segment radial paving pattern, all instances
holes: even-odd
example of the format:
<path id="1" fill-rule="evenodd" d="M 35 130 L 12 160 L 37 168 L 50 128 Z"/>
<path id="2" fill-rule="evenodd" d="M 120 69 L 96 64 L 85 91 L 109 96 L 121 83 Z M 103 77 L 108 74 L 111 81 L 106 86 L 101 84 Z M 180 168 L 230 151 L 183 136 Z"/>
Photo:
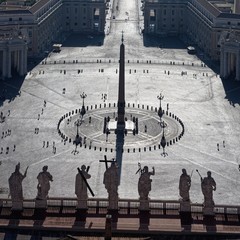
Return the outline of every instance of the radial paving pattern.
<path id="1" fill-rule="evenodd" d="M 164 125 L 164 131 L 167 142 L 167 145 L 177 142 L 183 135 L 184 128 L 181 120 L 176 116 L 170 112 L 163 115 L 161 124 L 157 112 L 157 108 L 141 105 L 141 108 L 127 107 L 125 110 L 125 114 L 126 122 L 131 121 L 135 118 L 138 118 L 138 133 L 136 134 L 132 131 L 128 131 L 124 139 L 124 150 L 131 151 L 139 150 L 139 148 L 146 148 L 143 150 L 155 150 L 160 148 L 160 143 L 163 132 L 163 123 Z M 107 107 L 105 103 L 103 106 L 97 106 L 85 107 L 90 110 L 84 115 L 84 120 L 77 128 L 77 122 L 80 118 L 79 110 L 73 110 L 65 114 L 61 119 L 59 129 L 59 133 L 64 140 L 69 141 L 69 139 L 74 140 L 77 134 L 77 130 L 82 140 L 82 144 L 87 146 L 90 149 L 107 149 L 112 151 L 115 150 L 116 144 L 116 136 L 112 130 L 107 136 L 104 132 L 103 134 L 104 122 L 104 118 L 110 117 L 110 121 L 114 121 L 116 117 L 116 107 Z M 109 102 L 109 106 L 114 105 Z M 144 110 L 145 106 L 148 110 Z M 96 107 L 96 109 L 92 108 Z"/>

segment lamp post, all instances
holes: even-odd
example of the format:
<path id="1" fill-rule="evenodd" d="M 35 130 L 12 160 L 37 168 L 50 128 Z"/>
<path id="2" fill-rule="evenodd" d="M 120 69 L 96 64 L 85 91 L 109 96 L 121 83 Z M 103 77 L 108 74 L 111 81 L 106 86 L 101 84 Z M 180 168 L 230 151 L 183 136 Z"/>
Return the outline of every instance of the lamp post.
<path id="1" fill-rule="evenodd" d="M 80 112 L 81 118 L 82 121 L 84 114 L 85 116 L 86 110 L 84 104 L 84 100 L 87 96 L 88 95 L 83 92 L 84 93 L 80 94 L 80 96 L 83 100 L 83 102 L 82 107 Z"/>
<path id="2" fill-rule="evenodd" d="M 75 139 L 73 143 L 74 143 L 76 147 L 74 151 L 73 150 L 75 156 L 76 153 L 78 153 L 77 148 L 78 145 L 82 146 L 82 138 L 79 134 L 79 127 L 82 123 L 82 122 L 79 118 L 75 123 L 75 124 L 77 127 L 77 133 Z"/>
<path id="3" fill-rule="evenodd" d="M 157 97 L 160 102 L 158 113 L 158 115 L 160 118 L 160 122 L 161 124 L 161 119 L 163 115 L 163 111 L 161 106 L 161 102 L 164 98 L 164 97 L 161 92 L 158 97 L 157 95 Z"/>

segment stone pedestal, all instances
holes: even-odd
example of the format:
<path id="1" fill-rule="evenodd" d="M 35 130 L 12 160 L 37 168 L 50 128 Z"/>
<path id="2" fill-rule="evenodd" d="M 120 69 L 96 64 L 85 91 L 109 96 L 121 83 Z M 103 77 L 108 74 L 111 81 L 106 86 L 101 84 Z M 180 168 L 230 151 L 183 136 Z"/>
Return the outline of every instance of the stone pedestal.
<path id="1" fill-rule="evenodd" d="M 12 206 L 11 210 L 14 211 L 22 211 L 23 209 L 23 201 L 12 201 Z"/>
<path id="2" fill-rule="evenodd" d="M 144 211 L 149 211 L 149 201 L 147 200 L 140 200 L 140 203 L 139 210 Z"/>
<path id="3" fill-rule="evenodd" d="M 84 209 L 82 210 L 87 209 L 88 209 L 87 202 L 87 200 L 78 200 L 77 203 L 76 209 Z"/>
<path id="4" fill-rule="evenodd" d="M 44 200 L 40 199 L 36 199 L 35 202 L 35 208 L 43 209 L 47 209 L 47 201 L 45 198 Z"/>
<path id="5" fill-rule="evenodd" d="M 180 203 L 180 212 L 190 212 L 191 214 L 191 208 L 190 201 L 183 201 L 181 202 Z"/>
<path id="6" fill-rule="evenodd" d="M 109 200 L 109 203 L 108 210 L 118 210 L 118 201 L 116 200 Z"/>
<path id="7" fill-rule="evenodd" d="M 148 230 L 149 225 L 150 221 L 150 210 L 140 210 L 139 208 L 139 219 L 140 223 L 139 230 Z"/>
<path id="8" fill-rule="evenodd" d="M 191 208 L 190 201 L 184 201 L 180 202 L 180 214 L 181 224 L 185 229 L 189 228 L 192 223 L 191 210 Z"/>
<path id="9" fill-rule="evenodd" d="M 203 209 L 203 215 L 208 216 L 215 216 L 214 209 L 213 205 L 212 207 L 208 206 L 204 206 Z"/>

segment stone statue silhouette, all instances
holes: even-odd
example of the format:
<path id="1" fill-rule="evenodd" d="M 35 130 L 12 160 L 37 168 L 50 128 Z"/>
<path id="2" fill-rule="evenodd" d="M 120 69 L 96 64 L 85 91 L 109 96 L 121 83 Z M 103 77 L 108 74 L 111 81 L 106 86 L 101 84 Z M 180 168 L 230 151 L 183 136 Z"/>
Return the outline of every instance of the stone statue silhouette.
<path id="1" fill-rule="evenodd" d="M 151 185 L 152 179 L 150 179 L 151 174 L 152 175 L 155 175 L 155 171 L 154 166 L 152 169 L 154 170 L 151 172 L 150 173 L 147 166 L 144 166 L 143 171 L 142 169 L 141 174 L 139 178 L 138 185 L 138 191 L 140 198 L 140 200 L 148 200 L 149 193 L 151 190 Z"/>
<path id="2" fill-rule="evenodd" d="M 48 170 L 48 166 L 44 166 L 42 170 L 44 170 L 43 171 L 39 173 L 37 177 L 38 181 L 37 190 L 38 188 L 38 193 L 36 199 L 41 200 L 46 200 L 48 197 L 48 193 L 50 189 L 50 181 L 53 181 L 53 177 L 52 176 L 47 170 Z"/>
<path id="3" fill-rule="evenodd" d="M 217 190 L 216 189 L 216 184 L 215 180 L 211 177 L 211 173 L 209 170 L 207 173 L 207 177 L 201 178 L 201 186 L 202 192 L 204 196 L 204 206 L 207 207 L 212 207 L 214 206 L 213 195 L 213 191 Z"/>
<path id="4" fill-rule="evenodd" d="M 23 175 L 20 171 L 20 163 L 18 163 L 15 168 L 15 172 L 13 172 L 8 180 L 9 184 L 10 195 L 13 202 L 21 202 L 23 201 L 23 197 L 22 182 L 25 177 L 26 177 L 27 173 L 28 167 L 26 169 L 24 174 Z"/>
<path id="5" fill-rule="evenodd" d="M 104 183 L 106 190 L 107 188 L 109 203 L 109 209 L 117 209 L 118 207 L 118 191 L 119 179 L 118 168 L 116 162 L 112 162 L 110 167 L 106 169 L 106 170 L 104 174 L 103 185 Z"/>
<path id="6" fill-rule="evenodd" d="M 88 196 L 87 189 L 87 185 L 84 180 L 83 177 L 86 180 L 90 178 L 91 178 L 91 176 L 86 170 L 86 166 L 84 165 L 81 166 L 81 171 L 82 175 L 78 172 L 76 176 L 75 183 L 75 193 L 77 196 L 78 202 L 79 200 L 78 207 L 81 208 L 87 208 L 87 202 Z"/>
<path id="7" fill-rule="evenodd" d="M 182 201 L 190 201 L 189 192 L 191 185 L 191 178 L 187 173 L 186 169 L 182 169 L 182 173 L 180 177 L 179 184 L 179 194 L 182 199 Z"/>

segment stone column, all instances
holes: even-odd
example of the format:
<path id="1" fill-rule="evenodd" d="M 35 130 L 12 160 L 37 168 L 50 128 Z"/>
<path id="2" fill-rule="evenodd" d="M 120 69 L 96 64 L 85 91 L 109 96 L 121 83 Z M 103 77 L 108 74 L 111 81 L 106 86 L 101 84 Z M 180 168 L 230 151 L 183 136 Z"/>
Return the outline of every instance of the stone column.
<path id="1" fill-rule="evenodd" d="M 240 81 L 240 50 L 238 50 L 238 53 L 236 55 L 236 80 L 239 81 Z"/>
<path id="2" fill-rule="evenodd" d="M 8 55 L 7 62 L 8 60 L 7 67 L 7 77 L 10 78 L 12 77 L 11 72 L 11 51 L 8 47 Z"/>
<path id="3" fill-rule="evenodd" d="M 227 63 L 227 77 L 228 77 L 231 71 L 231 53 L 228 52 Z"/>
<path id="4" fill-rule="evenodd" d="M 3 77 L 4 79 L 7 75 L 6 72 L 7 68 L 6 64 L 7 60 L 7 53 L 5 48 L 3 51 L 3 60 L 2 58 L 3 62 L 2 65 Z"/>
<path id="5" fill-rule="evenodd" d="M 23 69 L 24 67 L 24 62 L 23 49 L 19 51 L 20 55 L 19 53 L 19 60 L 20 58 L 19 65 L 19 75 L 22 76 L 24 75 Z"/>
<path id="6" fill-rule="evenodd" d="M 225 67 L 224 63 L 225 65 L 225 60 L 224 56 L 225 58 L 225 53 L 223 49 L 224 48 L 221 48 L 220 55 L 220 76 L 223 77 L 224 77 L 224 65 Z"/>
<path id="7" fill-rule="evenodd" d="M 227 72 L 228 58 L 228 53 L 224 51 L 224 54 L 223 63 L 224 61 L 223 66 L 223 77 L 225 78 L 227 76 Z"/>
<path id="8" fill-rule="evenodd" d="M 27 74 L 27 44 L 25 44 L 23 50 L 23 65 L 24 63 L 23 68 L 23 74 Z"/>

